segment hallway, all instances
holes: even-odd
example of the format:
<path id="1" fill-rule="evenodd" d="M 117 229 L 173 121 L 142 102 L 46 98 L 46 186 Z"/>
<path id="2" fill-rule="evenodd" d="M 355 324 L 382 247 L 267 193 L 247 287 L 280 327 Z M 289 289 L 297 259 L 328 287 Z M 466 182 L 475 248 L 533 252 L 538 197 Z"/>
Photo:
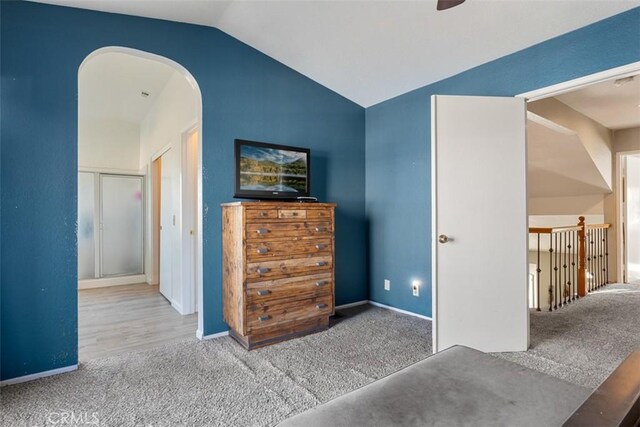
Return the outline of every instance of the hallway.
<path id="1" fill-rule="evenodd" d="M 166 343 L 195 337 L 197 326 L 197 313 L 185 316 L 180 315 L 160 293 L 157 285 L 141 284 L 82 290 L 78 291 L 78 306 L 79 310 L 78 335 L 79 358 L 81 362 L 136 350 L 147 349 Z"/>

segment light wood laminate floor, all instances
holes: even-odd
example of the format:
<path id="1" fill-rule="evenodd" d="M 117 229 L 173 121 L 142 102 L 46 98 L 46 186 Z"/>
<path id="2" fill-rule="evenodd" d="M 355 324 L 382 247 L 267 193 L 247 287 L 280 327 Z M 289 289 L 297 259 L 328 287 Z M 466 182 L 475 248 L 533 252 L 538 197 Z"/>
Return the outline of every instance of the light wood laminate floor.
<path id="1" fill-rule="evenodd" d="M 197 314 L 181 316 L 159 292 L 158 285 L 136 284 L 131 285 L 82 290 L 78 290 L 79 312 L 78 338 L 79 342 L 79 361 L 85 361 L 135 350 L 151 348 L 168 342 L 195 337 L 197 326 Z"/>

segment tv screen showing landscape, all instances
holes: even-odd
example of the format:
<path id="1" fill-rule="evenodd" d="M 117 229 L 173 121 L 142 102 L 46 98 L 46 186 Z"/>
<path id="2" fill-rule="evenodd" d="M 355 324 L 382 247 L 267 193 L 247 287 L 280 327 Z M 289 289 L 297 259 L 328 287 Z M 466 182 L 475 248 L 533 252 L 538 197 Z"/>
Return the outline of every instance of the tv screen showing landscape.
<path id="1" fill-rule="evenodd" d="M 238 140 L 236 149 L 239 185 L 237 189 L 237 195 L 266 195 L 274 197 L 294 197 L 308 194 L 309 164 L 308 165 L 309 150 L 271 144 L 242 141 Z"/>

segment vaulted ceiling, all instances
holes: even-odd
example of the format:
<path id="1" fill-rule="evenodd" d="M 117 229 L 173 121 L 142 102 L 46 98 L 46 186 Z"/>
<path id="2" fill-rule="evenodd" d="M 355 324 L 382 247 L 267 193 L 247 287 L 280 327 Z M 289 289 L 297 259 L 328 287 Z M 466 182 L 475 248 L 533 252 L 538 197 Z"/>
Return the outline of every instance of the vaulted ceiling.
<path id="1" fill-rule="evenodd" d="M 299 1 L 256 0 L 216 1 L 189 0 L 41 0 L 47 3 L 191 23 L 216 27 L 359 104 L 366 107 L 455 74 L 470 68 L 640 5 L 639 0 L 468 0 L 461 5 L 445 11 L 436 11 L 436 0 L 350 1 L 320 0 Z"/>

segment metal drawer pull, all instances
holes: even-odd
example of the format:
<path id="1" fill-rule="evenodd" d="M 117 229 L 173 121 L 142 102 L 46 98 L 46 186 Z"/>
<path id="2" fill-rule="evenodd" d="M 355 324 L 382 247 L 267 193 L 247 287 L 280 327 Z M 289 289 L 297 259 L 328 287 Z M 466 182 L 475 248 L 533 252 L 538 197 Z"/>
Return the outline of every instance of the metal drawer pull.
<path id="1" fill-rule="evenodd" d="M 317 281 L 316 283 L 315 281 L 315 286 L 319 286 L 317 287 L 323 286 L 327 284 L 327 281 Z"/>
<path id="2" fill-rule="evenodd" d="M 316 266 L 322 267 L 320 266 L 326 266 L 327 264 L 327 263 L 323 261 L 318 261 L 320 262 L 316 262 Z"/>
<path id="3" fill-rule="evenodd" d="M 298 212 L 292 212 L 291 215 L 295 217 L 296 216 L 298 216 Z"/>
<path id="4" fill-rule="evenodd" d="M 322 232 L 326 231 L 326 227 L 320 226 L 318 227 L 316 227 L 315 230 L 317 232 Z"/>
<path id="5" fill-rule="evenodd" d="M 257 293 L 258 295 L 263 296 L 269 295 L 272 292 L 268 290 L 258 290 Z"/>
<path id="6" fill-rule="evenodd" d="M 269 231 L 270 230 L 263 228 L 259 228 L 261 229 L 256 230 L 258 234 L 263 235 L 263 234 L 267 234 Z"/>
<path id="7" fill-rule="evenodd" d="M 270 271 L 270 269 L 266 267 L 258 267 L 256 271 L 261 274 L 262 274 L 266 273 Z"/>
<path id="8" fill-rule="evenodd" d="M 317 304 L 316 303 L 316 308 L 321 309 L 325 308 L 326 306 L 327 308 L 327 304 L 321 303 Z"/>
<path id="9" fill-rule="evenodd" d="M 259 253 L 257 254 L 265 254 L 269 252 L 268 248 L 258 248 L 257 252 Z"/>
<path id="10" fill-rule="evenodd" d="M 321 250 L 325 249 L 326 247 L 326 245 L 324 244 L 319 244 L 315 245 L 316 249 Z"/>
<path id="11" fill-rule="evenodd" d="M 260 212 L 260 216 L 262 217 L 266 217 L 268 216 L 268 212 Z"/>
<path id="12" fill-rule="evenodd" d="M 270 319 L 272 317 L 269 315 L 265 315 L 258 317 L 258 320 L 261 321 L 266 321 Z"/>

